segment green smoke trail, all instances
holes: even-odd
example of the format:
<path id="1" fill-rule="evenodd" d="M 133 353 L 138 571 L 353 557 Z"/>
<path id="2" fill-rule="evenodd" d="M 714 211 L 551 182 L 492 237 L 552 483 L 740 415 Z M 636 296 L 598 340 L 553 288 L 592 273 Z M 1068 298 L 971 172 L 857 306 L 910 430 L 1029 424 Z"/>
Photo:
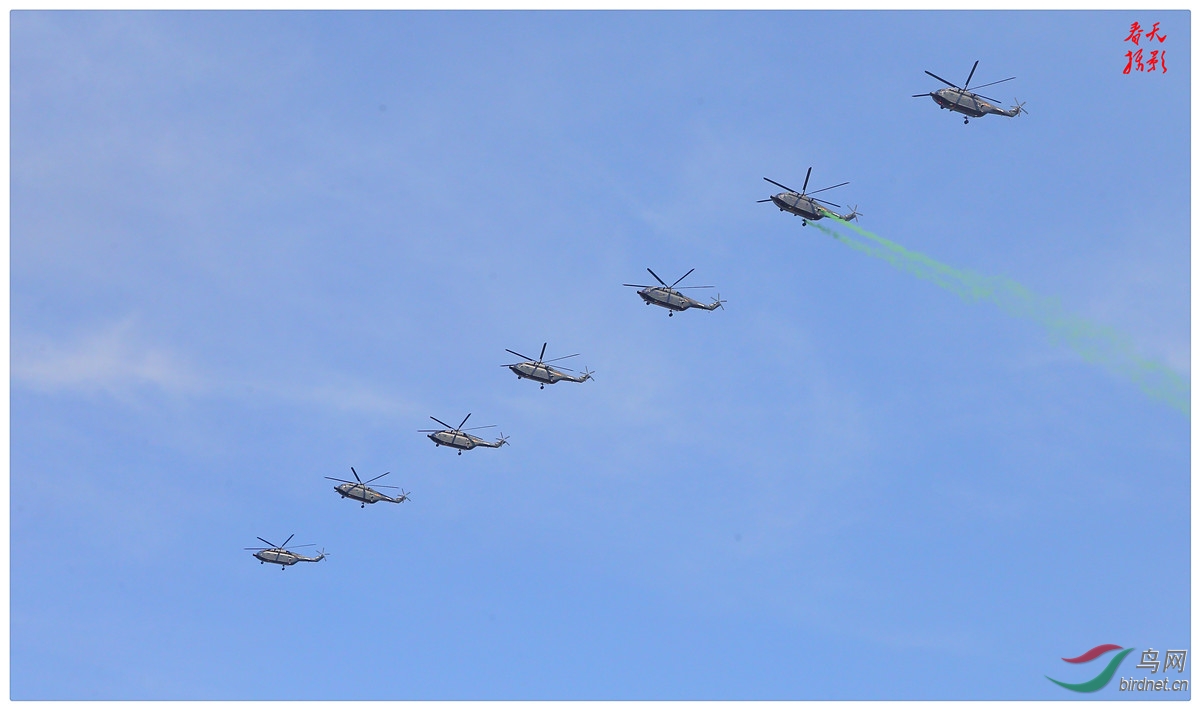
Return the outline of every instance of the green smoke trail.
<path id="1" fill-rule="evenodd" d="M 988 301 L 1013 316 L 1032 320 L 1042 326 L 1052 341 L 1069 347 L 1086 360 L 1128 378 L 1145 393 L 1190 417 L 1190 380 L 1161 364 L 1141 357 L 1128 337 L 1109 327 L 1098 325 L 1064 312 L 1057 299 L 1039 296 L 1015 281 L 1002 277 L 983 275 L 953 267 L 908 249 L 827 213 L 830 219 L 870 240 L 870 244 L 857 241 L 817 222 L 808 223 L 857 251 L 888 262 L 895 267 L 952 292 L 967 302 Z"/>

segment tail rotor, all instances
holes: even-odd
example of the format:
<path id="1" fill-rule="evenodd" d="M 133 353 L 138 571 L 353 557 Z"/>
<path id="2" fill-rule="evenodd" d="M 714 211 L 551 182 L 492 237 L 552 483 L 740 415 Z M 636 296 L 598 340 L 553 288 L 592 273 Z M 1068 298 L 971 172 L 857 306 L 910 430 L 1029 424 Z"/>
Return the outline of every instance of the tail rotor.
<path id="1" fill-rule="evenodd" d="M 1011 110 L 1015 111 L 1014 116 L 1015 118 L 1021 114 L 1027 114 L 1028 116 L 1028 111 L 1023 108 L 1025 102 L 1018 102 L 1020 101 L 1014 97 L 1014 102 L 1015 104 Z"/>
<path id="2" fill-rule="evenodd" d="M 845 221 L 858 221 L 858 217 L 862 214 L 857 209 L 857 205 L 851 207 L 851 212 L 846 216 L 842 218 Z"/>
<path id="3" fill-rule="evenodd" d="M 594 371 L 589 371 L 585 365 L 582 375 L 582 380 L 585 381 L 590 380 L 594 380 Z"/>

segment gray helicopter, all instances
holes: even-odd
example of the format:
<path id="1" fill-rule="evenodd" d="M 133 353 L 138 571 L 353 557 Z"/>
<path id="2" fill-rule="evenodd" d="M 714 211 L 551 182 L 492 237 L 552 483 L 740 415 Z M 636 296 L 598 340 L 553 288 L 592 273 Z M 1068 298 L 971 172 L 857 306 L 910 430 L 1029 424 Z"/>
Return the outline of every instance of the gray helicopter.
<path id="1" fill-rule="evenodd" d="M 363 509 L 366 504 L 372 504 L 382 501 L 394 503 L 402 503 L 408 500 L 410 495 L 401 488 L 400 495 L 393 497 L 383 494 L 365 485 L 390 474 L 388 472 L 363 483 L 352 466 L 352 473 L 356 479 L 356 483 L 331 477 L 324 477 L 329 480 L 339 481 L 340 485 L 335 486 L 334 490 L 340 494 L 342 498 L 349 498 L 360 502 Z M 380 488 L 399 488 L 395 486 L 379 485 Z"/>
<path id="2" fill-rule="evenodd" d="M 293 532 L 282 545 L 276 545 L 260 537 L 257 538 L 270 546 L 266 548 L 243 548 L 247 550 L 254 550 L 254 556 L 260 560 L 260 564 L 268 562 L 281 565 L 281 570 L 298 562 L 319 562 L 326 557 L 324 550 L 320 551 L 317 557 L 307 557 L 285 549 L 288 542 L 295 536 Z M 311 547 L 312 543 L 296 547 Z"/>
<path id="3" fill-rule="evenodd" d="M 575 372 L 569 368 L 552 366 L 547 363 L 578 356 L 576 354 L 555 358 L 549 361 L 543 361 L 545 350 L 548 343 L 544 343 L 540 354 L 537 360 L 508 349 L 506 351 L 519 357 L 524 358 L 525 362 L 501 366 L 508 368 L 517 375 L 518 379 L 523 379 L 527 378 L 541 383 L 541 390 L 547 384 L 554 384 L 560 381 L 565 381 L 581 383 L 591 379 L 594 373 L 585 367 L 582 375 L 570 375 L 562 371 Z"/>
<path id="4" fill-rule="evenodd" d="M 623 286 L 639 288 L 638 294 L 644 301 L 646 305 L 655 305 L 668 309 L 668 316 L 673 316 L 674 311 L 682 311 L 694 307 L 710 311 L 720 307 L 724 310 L 723 301 L 719 296 L 712 302 L 707 305 L 680 293 L 675 286 L 694 271 L 694 267 L 668 287 L 651 269 L 647 268 L 648 272 L 659 282 L 660 286 L 654 286 L 631 284 L 623 284 Z M 715 288 L 712 286 L 692 286 L 679 288 Z"/>
<path id="5" fill-rule="evenodd" d="M 762 200 L 758 203 L 771 202 L 781 210 L 803 218 L 802 226 L 806 226 L 808 220 L 819 220 L 826 216 L 831 214 L 845 221 L 856 220 L 861 213 L 857 212 L 857 207 L 852 207 L 850 213 L 842 215 L 830 211 L 818 203 L 840 208 L 841 206 L 809 195 L 849 184 L 845 182 L 809 193 L 805 193 L 812 169 L 811 166 L 808 171 L 801 191 L 796 191 L 782 184 L 765 177 L 763 179 L 787 191 Z"/>
<path id="6" fill-rule="evenodd" d="M 495 442 L 489 442 L 481 438 L 464 432 L 478 429 L 494 427 L 496 425 L 489 425 L 463 430 L 462 427 L 472 414 L 469 413 L 457 427 L 453 427 L 432 416 L 430 418 L 447 428 L 443 430 L 417 430 L 421 433 L 428 433 L 428 437 L 438 446 L 444 445 L 458 450 L 458 456 L 465 450 L 470 450 L 478 447 L 499 448 L 507 443 L 508 438 L 501 433 L 499 439 Z"/>
<path id="7" fill-rule="evenodd" d="M 1015 104 L 1011 109 L 1005 110 L 989 102 L 1001 103 L 997 100 L 966 90 L 978 64 L 978 59 L 973 66 L 966 82 L 961 88 L 927 70 L 925 73 L 951 87 L 927 93 L 913 95 L 913 97 L 930 96 L 941 108 L 964 114 L 964 124 L 969 123 L 969 118 L 979 118 L 989 113 L 1009 117 L 1016 117 L 1023 113 L 1029 114 L 1023 107 L 1024 103 L 1014 99 Z M 1017 77 L 1009 78 L 986 84 L 975 88 L 982 88 L 1014 79 Z"/>

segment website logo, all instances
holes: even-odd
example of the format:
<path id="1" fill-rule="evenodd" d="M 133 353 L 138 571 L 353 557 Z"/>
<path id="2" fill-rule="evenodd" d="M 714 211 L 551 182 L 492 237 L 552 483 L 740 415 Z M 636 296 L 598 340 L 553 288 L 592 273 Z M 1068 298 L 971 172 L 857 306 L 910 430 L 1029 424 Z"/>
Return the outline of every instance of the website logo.
<path id="1" fill-rule="evenodd" d="M 1095 677 L 1088 681 L 1081 683 L 1066 683 L 1046 676 L 1047 679 L 1062 687 L 1075 692 L 1088 693 L 1100 690 L 1110 682 L 1124 658 L 1135 649 L 1131 648 L 1123 649 L 1119 645 L 1111 644 L 1102 644 L 1091 649 L 1079 656 L 1072 658 L 1062 658 L 1063 661 L 1074 664 L 1080 664 L 1089 662 L 1111 651 L 1119 650 L 1120 652 L 1113 656 L 1104 669 Z"/>

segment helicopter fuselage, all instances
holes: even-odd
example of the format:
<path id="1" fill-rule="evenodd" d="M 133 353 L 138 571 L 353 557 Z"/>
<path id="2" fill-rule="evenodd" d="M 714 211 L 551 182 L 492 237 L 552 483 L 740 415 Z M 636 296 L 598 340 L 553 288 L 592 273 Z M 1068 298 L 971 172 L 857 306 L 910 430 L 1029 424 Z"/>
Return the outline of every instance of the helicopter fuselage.
<path id="1" fill-rule="evenodd" d="M 650 287 L 641 289 L 637 292 L 647 305 L 656 305 L 676 312 L 686 310 L 692 307 L 696 307 L 708 310 L 715 310 L 716 304 L 709 305 L 695 300 L 668 287 Z"/>
<path id="2" fill-rule="evenodd" d="M 397 502 L 396 500 L 362 484 L 354 483 L 343 483 L 334 487 L 335 491 L 345 498 L 349 498 L 367 504 L 373 504 L 380 501 Z"/>
<path id="3" fill-rule="evenodd" d="M 825 215 L 825 211 L 813 198 L 792 192 L 785 192 L 771 196 L 771 200 L 781 211 L 785 211 L 809 220 L 821 220 Z"/>
<path id="4" fill-rule="evenodd" d="M 459 431 L 440 430 L 427 435 L 436 445 L 445 446 L 460 450 L 470 450 L 477 447 L 499 448 L 503 442 L 490 442 L 482 438 Z"/>
<path id="5" fill-rule="evenodd" d="M 324 554 L 314 558 L 296 554 L 287 550 L 277 548 L 273 549 L 262 550 L 254 553 L 254 557 L 258 558 L 260 562 L 267 563 L 278 564 L 286 567 L 302 561 L 307 562 L 317 562 L 324 558 Z"/>
<path id="6" fill-rule="evenodd" d="M 560 381 L 581 382 L 585 381 L 587 377 L 575 377 L 558 370 L 554 367 L 529 361 L 507 366 L 510 370 L 520 378 L 527 378 L 545 384 L 554 384 Z"/>
<path id="7" fill-rule="evenodd" d="M 1000 115 L 1008 117 L 1015 117 L 1019 112 L 1019 108 L 1003 109 L 998 107 L 972 92 L 955 88 L 944 88 L 930 93 L 931 98 L 942 108 L 974 118 L 979 118 L 989 114 Z"/>

